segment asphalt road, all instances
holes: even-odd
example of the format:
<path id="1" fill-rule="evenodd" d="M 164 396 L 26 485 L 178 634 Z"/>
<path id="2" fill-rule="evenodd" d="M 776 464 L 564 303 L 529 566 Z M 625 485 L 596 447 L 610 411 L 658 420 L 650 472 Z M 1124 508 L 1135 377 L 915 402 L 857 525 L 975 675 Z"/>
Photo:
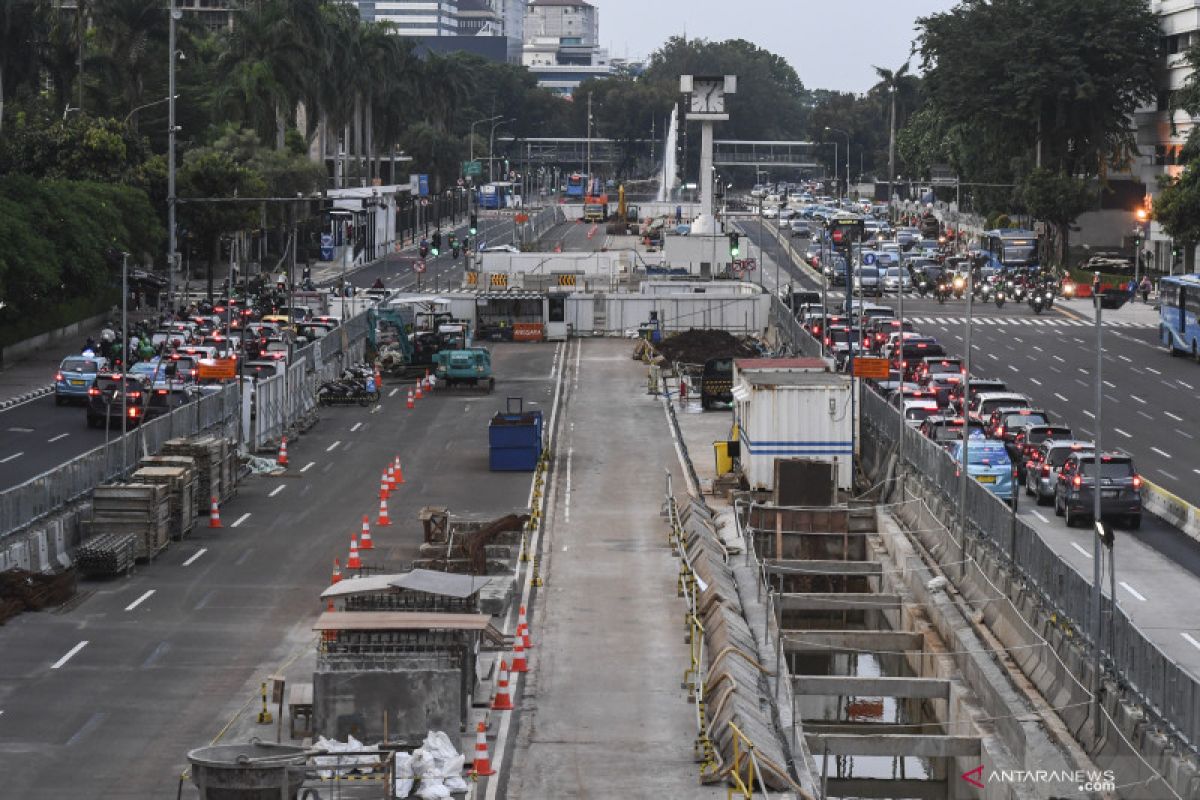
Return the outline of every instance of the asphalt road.
<path id="1" fill-rule="evenodd" d="M 398 391 L 393 397 L 386 383 L 381 406 L 323 409 L 319 425 L 289 445 L 292 468 L 285 478 L 251 477 L 222 509 L 223 530 L 201 528 L 126 579 L 82 582 L 80 600 L 62 612 L 20 615 L 0 629 L 0 775 L 4 775 L 1 796 L 27 798 L 85 797 L 158 800 L 175 795 L 188 750 L 208 743 L 253 693 L 247 688 L 314 644 L 309 626 L 320 610 L 319 591 L 328 585 L 333 558 L 346 558 L 350 532 L 359 528 L 362 513 L 376 517 L 379 471 L 399 453 L 407 482 L 389 501 L 392 528 L 372 527 L 377 549 L 364 560 L 395 570 L 414 557 L 421 535 L 415 515 L 423 505 L 440 504 L 462 513 L 499 515 L 527 504 L 530 474 L 488 472 L 487 421 L 510 394 L 550 409 L 555 344 L 501 344 L 493 348 L 497 382 L 495 394 L 436 393 L 408 412 Z"/>
<path id="2" fill-rule="evenodd" d="M 85 407 L 81 404 L 56 406 L 52 394 L 0 411 L 0 489 L 20 484 L 66 461 L 103 444 L 106 439 L 106 430 L 87 427 Z M 109 434 L 115 438 L 121 434 L 118 421 L 117 428 Z"/>

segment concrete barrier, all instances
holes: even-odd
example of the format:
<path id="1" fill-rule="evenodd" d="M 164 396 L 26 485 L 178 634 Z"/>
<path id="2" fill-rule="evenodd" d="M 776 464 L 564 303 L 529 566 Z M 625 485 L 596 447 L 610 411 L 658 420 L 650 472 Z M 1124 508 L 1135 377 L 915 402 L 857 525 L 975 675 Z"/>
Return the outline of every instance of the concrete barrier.
<path id="1" fill-rule="evenodd" d="M 1149 481 L 1144 480 L 1142 492 L 1143 509 L 1180 530 L 1191 539 L 1200 542 L 1200 509 L 1192 505 L 1165 489 Z"/>

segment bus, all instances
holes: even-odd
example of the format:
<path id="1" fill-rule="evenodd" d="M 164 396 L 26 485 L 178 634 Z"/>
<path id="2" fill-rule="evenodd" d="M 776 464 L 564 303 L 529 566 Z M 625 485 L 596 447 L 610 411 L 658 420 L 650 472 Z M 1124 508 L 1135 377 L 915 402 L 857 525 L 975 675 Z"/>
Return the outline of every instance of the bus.
<path id="1" fill-rule="evenodd" d="M 1024 269 L 1038 264 L 1038 234 L 1032 231 L 1021 229 L 1004 228 L 983 232 L 982 237 L 982 249 L 987 256 L 989 265 L 1000 271 L 1011 269 Z"/>
<path id="2" fill-rule="evenodd" d="M 1184 274 L 1180 275 L 1163 276 L 1159 281 L 1160 301 L 1160 341 L 1172 355 L 1189 355 L 1200 361 L 1200 274 Z"/>
<path id="3" fill-rule="evenodd" d="M 500 209 L 508 207 L 511 203 L 514 192 L 514 184 L 510 182 L 492 182 L 481 186 L 479 190 L 478 207 L 488 209 Z"/>
<path id="4" fill-rule="evenodd" d="M 580 173 L 576 173 L 569 176 L 567 181 L 566 198 L 579 198 L 581 201 L 587 193 L 588 187 L 588 176 Z"/>

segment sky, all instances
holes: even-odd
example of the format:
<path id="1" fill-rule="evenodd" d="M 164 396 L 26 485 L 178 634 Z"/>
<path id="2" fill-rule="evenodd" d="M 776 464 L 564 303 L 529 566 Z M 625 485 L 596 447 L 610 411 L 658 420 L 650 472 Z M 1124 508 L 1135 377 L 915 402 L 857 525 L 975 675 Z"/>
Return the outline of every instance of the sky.
<path id="1" fill-rule="evenodd" d="M 599 11 L 600 44 L 614 57 L 646 58 L 673 34 L 712 40 L 743 38 L 786 59 L 796 71 L 805 87 L 863 93 L 879 81 L 871 65 L 893 69 L 902 65 L 910 53 L 916 18 L 952 8 L 956 0 L 734 0 L 589 0 Z"/>

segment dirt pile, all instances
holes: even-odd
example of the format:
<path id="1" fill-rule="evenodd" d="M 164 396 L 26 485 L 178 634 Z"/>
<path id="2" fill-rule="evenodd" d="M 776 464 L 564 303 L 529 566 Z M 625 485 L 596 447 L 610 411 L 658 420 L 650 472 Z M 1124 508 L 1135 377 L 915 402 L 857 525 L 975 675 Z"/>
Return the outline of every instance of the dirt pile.
<path id="1" fill-rule="evenodd" d="M 759 350 L 753 339 L 736 337 L 727 331 L 703 329 L 691 329 L 669 336 L 657 346 L 659 352 L 667 361 L 695 364 L 701 364 L 710 358 L 729 357 L 739 358 L 759 356 Z"/>

